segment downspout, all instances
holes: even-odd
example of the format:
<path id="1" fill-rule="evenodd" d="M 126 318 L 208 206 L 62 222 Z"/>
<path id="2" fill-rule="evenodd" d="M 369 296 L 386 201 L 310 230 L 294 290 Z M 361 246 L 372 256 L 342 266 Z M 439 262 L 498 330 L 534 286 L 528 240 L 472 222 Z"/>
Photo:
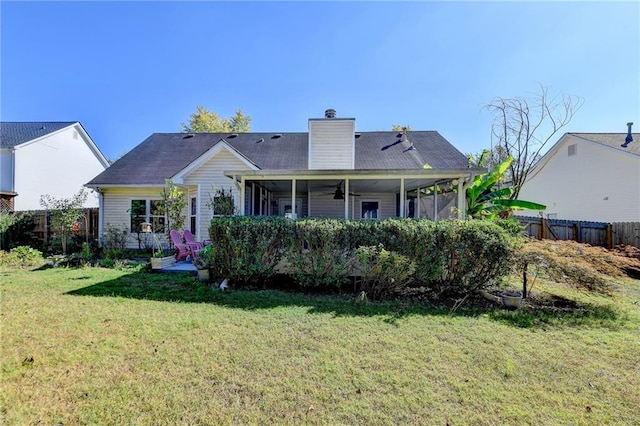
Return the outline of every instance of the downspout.
<path id="1" fill-rule="evenodd" d="M 95 188 L 98 194 L 99 209 L 98 232 L 98 244 L 101 248 L 103 244 L 104 224 L 104 196 L 102 190 L 98 187 Z"/>

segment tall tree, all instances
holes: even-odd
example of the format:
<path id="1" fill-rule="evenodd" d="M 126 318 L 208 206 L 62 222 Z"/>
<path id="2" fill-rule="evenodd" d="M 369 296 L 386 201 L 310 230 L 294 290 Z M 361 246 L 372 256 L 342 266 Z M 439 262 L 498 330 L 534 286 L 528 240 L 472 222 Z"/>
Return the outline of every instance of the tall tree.
<path id="1" fill-rule="evenodd" d="M 393 124 L 392 127 L 392 131 L 395 131 L 400 132 L 404 130 L 410 131 L 412 130 L 411 126 L 407 125 L 403 126 L 398 124 Z"/>
<path id="2" fill-rule="evenodd" d="M 244 114 L 240 109 L 236 111 L 235 115 L 229 118 L 222 117 L 198 104 L 196 112 L 190 115 L 190 119 L 187 124 L 181 123 L 181 132 L 186 133 L 229 132 L 250 132 L 250 127 L 251 117 Z"/>
<path id="3" fill-rule="evenodd" d="M 496 97 L 488 104 L 483 107 L 493 115 L 492 132 L 492 155 L 495 159 L 497 165 L 510 156 L 514 158 L 509 167 L 508 174 L 514 190 L 509 197 L 517 200 L 521 188 L 535 163 L 541 156 L 548 142 L 564 127 L 570 122 L 576 112 L 583 104 L 583 98 L 562 93 L 549 97 L 548 88 L 540 85 L 539 91 L 528 97 L 520 97 L 508 98 Z"/>

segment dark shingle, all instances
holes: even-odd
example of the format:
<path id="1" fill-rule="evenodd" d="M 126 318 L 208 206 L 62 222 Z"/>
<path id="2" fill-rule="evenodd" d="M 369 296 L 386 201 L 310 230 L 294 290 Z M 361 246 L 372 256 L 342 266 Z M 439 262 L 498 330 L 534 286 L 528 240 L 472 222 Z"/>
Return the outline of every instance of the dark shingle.
<path id="1" fill-rule="evenodd" d="M 88 185 L 160 185 L 190 164 L 223 139 L 243 156 L 263 170 L 304 170 L 308 168 L 308 133 L 279 133 L 280 137 L 274 138 L 275 133 L 239 133 L 233 138 L 227 133 L 196 133 L 186 138 L 184 133 L 162 134 L 153 134 L 91 181 Z M 435 169 L 467 167 L 467 158 L 437 132 L 433 131 L 413 131 L 408 134 L 416 149 L 411 151 L 402 152 L 409 146 L 404 142 L 381 152 L 382 147 L 398 140 L 397 132 L 360 132 L 360 137 L 355 140 L 356 169 L 421 169 L 425 163 Z"/>
<path id="2" fill-rule="evenodd" d="M 0 122 L 0 146 L 3 148 L 11 148 L 34 139 L 41 137 L 77 123 L 75 122 Z"/>

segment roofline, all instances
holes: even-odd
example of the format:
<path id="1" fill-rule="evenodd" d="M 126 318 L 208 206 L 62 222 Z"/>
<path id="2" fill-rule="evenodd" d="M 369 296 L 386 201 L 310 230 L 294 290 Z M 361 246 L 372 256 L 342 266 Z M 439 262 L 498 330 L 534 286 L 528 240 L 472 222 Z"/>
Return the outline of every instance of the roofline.
<path id="1" fill-rule="evenodd" d="M 262 178 L 267 179 L 272 179 L 276 178 L 287 179 L 296 178 L 310 180 L 320 180 L 329 177 L 335 178 L 337 177 L 378 178 L 385 176 L 391 176 L 395 178 L 457 178 L 481 174 L 487 172 L 487 168 L 451 168 L 449 169 L 359 169 L 355 170 L 347 169 L 323 170 L 293 170 L 289 169 L 277 170 L 232 170 L 224 172 L 225 176 L 233 178 L 240 176 L 247 178 L 252 178 L 258 180 Z"/>
<path id="2" fill-rule="evenodd" d="M 12 148 L 14 149 L 32 144 L 37 142 L 45 138 L 59 133 L 69 128 L 74 126 L 80 122 L 78 121 L 74 121 L 76 122 L 70 122 L 71 124 L 51 132 L 45 134 L 41 136 L 26 141 L 19 144 L 14 145 Z"/>
<path id="3" fill-rule="evenodd" d="M 159 184 L 161 183 L 155 184 L 103 184 L 97 183 L 93 184 L 90 182 L 83 185 L 85 187 L 94 189 L 99 190 L 102 188 L 123 188 L 121 187 L 130 188 L 159 188 L 164 187 L 165 183 Z"/>
<path id="4" fill-rule="evenodd" d="M 105 168 L 109 167 L 109 163 L 108 161 L 96 144 L 84 128 L 80 121 L 75 121 L 70 124 L 55 131 L 50 132 L 38 137 L 13 146 L 11 149 L 21 148 L 40 141 L 43 139 L 62 132 L 70 128 L 75 127 L 77 128 L 85 140 L 88 141 L 89 148 L 94 154 L 98 160 Z"/>
<path id="5" fill-rule="evenodd" d="M 182 182 L 184 176 L 201 166 L 205 162 L 219 153 L 223 149 L 225 149 L 249 167 L 255 170 L 261 170 L 258 166 L 250 160 L 244 155 L 232 146 L 222 137 L 217 143 L 210 148 L 172 176 L 176 183 Z"/>

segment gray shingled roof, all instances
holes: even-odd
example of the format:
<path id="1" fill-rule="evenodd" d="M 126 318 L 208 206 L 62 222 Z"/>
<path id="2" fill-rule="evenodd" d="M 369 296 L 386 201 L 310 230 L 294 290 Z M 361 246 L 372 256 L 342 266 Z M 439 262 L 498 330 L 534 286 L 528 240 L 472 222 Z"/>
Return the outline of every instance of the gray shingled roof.
<path id="1" fill-rule="evenodd" d="M 152 135 L 87 184 L 92 185 L 153 185 L 164 184 L 165 179 L 170 178 L 183 169 L 223 139 L 251 162 L 263 170 L 308 170 L 308 133 L 281 133 L 279 138 L 274 138 L 274 133 L 239 133 L 235 138 L 226 133 L 197 133 L 187 139 L 183 133 L 157 133 Z M 415 150 L 402 152 L 409 146 L 407 142 L 400 143 L 382 152 L 381 148 L 400 140 L 397 132 L 381 131 L 379 132 L 359 132 L 356 141 L 355 159 L 356 169 L 422 169 L 423 165 L 428 163 L 433 169 L 466 168 L 468 164 L 467 157 L 454 147 L 436 131 L 410 131 L 407 138 L 414 144 Z"/>
<path id="2" fill-rule="evenodd" d="M 627 133 L 569 133 L 570 135 L 589 140 L 624 152 L 628 152 L 636 155 L 640 155 L 640 133 L 632 133 L 633 141 L 625 149 L 621 146 L 625 141 Z"/>
<path id="3" fill-rule="evenodd" d="M 3 148 L 11 148 L 34 139 L 41 137 L 77 123 L 77 121 L 72 122 L 0 122 L 0 146 Z"/>

